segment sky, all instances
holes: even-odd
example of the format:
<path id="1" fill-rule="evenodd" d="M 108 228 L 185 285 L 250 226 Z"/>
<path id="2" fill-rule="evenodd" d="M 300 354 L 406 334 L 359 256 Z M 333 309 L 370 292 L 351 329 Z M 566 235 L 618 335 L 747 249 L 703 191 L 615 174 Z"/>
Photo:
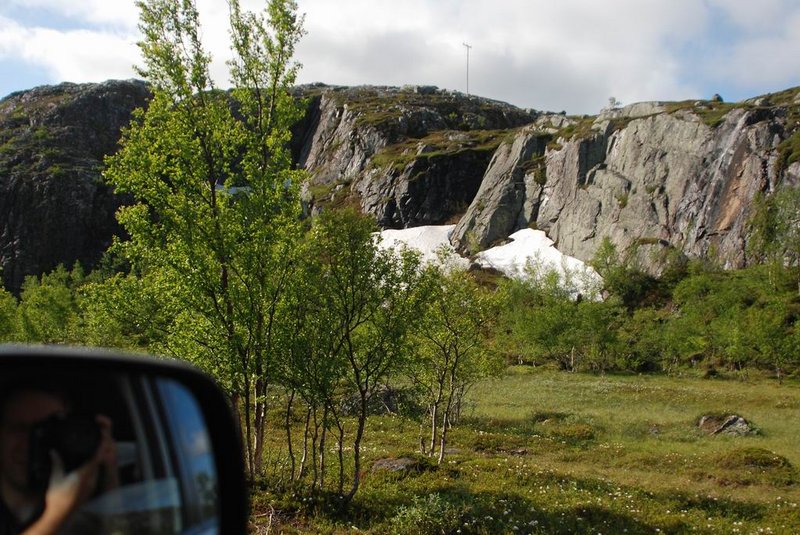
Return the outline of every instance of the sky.
<path id="1" fill-rule="evenodd" d="M 297 49 L 297 59 L 303 66 L 297 82 L 345 85 L 433 85 L 511 103 L 520 107 L 576 114 L 596 114 L 613 97 L 623 104 L 653 100 L 703 99 L 719 93 L 726 101 L 735 101 L 800 85 L 800 0 L 298 0 L 299 12 L 304 13 L 306 34 Z M 134 65 L 140 64 L 135 0 L 0 0 L 0 98 L 12 92 L 64 81 L 82 83 L 135 77 Z M 206 46 L 214 58 L 213 73 L 218 87 L 228 87 L 225 62 L 228 55 L 227 4 L 226 0 L 197 0 Z M 266 0 L 241 0 L 245 9 L 260 10 Z"/>

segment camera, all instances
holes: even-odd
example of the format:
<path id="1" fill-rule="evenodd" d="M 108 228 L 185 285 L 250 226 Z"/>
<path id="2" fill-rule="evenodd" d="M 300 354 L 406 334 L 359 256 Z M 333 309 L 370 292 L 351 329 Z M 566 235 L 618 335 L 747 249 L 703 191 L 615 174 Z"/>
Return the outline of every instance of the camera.
<path id="1" fill-rule="evenodd" d="M 31 431 L 29 442 L 28 473 L 30 489 L 38 491 L 43 491 L 47 489 L 52 471 L 52 460 L 50 452 L 54 451 L 62 461 L 64 472 L 68 473 L 83 465 L 93 457 L 97 451 L 101 441 L 101 429 L 93 417 L 86 415 L 74 415 L 54 415 L 34 426 Z"/>

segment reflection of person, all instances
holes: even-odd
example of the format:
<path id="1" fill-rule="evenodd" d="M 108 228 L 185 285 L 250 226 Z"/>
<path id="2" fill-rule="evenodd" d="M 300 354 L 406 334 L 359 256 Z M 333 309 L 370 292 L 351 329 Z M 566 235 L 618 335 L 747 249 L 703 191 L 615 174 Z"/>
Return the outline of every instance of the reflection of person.
<path id="1" fill-rule="evenodd" d="M 45 495 L 32 489 L 29 481 L 28 466 L 30 429 L 53 415 L 67 415 L 71 408 L 66 396 L 56 389 L 36 386 L 18 386 L 7 390 L 0 398 L 0 535 L 23 534 L 56 534 L 71 518 L 76 510 L 90 499 L 98 488 L 108 489 L 117 486 L 116 449 L 111 433 L 112 423 L 107 417 L 98 415 L 94 418 L 101 432 L 101 442 L 95 455 L 82 466 L 67 474 L 63 474 L 57 454 L 53 454 L 53 472 Z"/>

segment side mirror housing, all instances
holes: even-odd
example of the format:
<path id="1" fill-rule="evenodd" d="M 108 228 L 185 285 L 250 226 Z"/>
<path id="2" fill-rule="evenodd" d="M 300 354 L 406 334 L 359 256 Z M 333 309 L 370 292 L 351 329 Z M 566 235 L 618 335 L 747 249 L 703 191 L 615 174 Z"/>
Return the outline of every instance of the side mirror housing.
<path id="1" fill-rule="evenodd" d="M 20 490 L 14 501 L 27 503 L 23 513 L 4 503 L 13 516 L 9 521 L 19 529 L 53 517 L 43 496 L 51 492 L 67 492 L 69 482 L 79 476 L 86 482 L 77 507 L 64 520 L 65 532 L 136 533 L 247 533 L 247 496 L 240 434 L 226 396 L 208 375 L 183 362 L 99 350 L 53 347 L 0 346 L 0 476 Z"/>

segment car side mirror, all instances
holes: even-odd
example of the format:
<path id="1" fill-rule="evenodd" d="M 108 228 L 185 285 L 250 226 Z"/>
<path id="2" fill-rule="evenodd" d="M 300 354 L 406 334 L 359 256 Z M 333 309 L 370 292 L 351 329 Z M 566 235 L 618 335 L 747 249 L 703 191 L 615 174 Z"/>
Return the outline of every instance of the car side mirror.
<path id="1" fill-rule="evenodd" d="M 226 397 L 209 376 L 182 362 L 98 350 L 52 347 L 0 346 L 0 478 L 6 491 L 0 498 L 12 503 L 0 503 L 0 531 L 11 529 L 20 532 L 37 523 L 54 522 L 60 533 L 166 533 L 245 533 L 247 524 L 247 497 L 240 434 Z M 54 496 L 74 498 L 75 508 L 58 510 Z"/>

